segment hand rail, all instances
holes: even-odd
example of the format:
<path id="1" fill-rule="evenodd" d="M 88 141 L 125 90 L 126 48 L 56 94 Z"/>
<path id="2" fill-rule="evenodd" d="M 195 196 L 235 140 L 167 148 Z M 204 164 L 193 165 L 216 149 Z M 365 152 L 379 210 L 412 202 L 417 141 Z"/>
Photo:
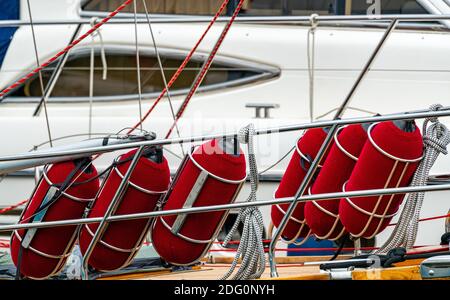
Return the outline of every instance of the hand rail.
<path id="1" fill-rule="evenodd" d="M 344 197 L 351 198 L 386 195 L 424 192 L 437 192 L 450 190 L 450 184 L 440 184 L 438 185 L 432 185 L 412 187 L 395 188 L 366 190 L 308 195 L 300 197 L 296 200 L 295 197 L 282 198 L 267 200 L 260 200 L 253 202 L 239 202 L 228 204 L 176 209 L 163 211 L 155 211 L 146 213 L 142 213 L 121 215 L 116 215 L 105 218 L 101 217 L 75 219 L 56 221 L 51 221 L 31 223 L 26 223 L 10 225 L 0 225 L 0 232 L 25 229 L 38 228 L 46 228 L 59 226 L 80 225 L 95 223 L 99 223 L 103 221 L 112 222 L 128 220 L 145 219 L 153 217 L 159 217 L 172 215 L 201 213 L 250 207 L 267 206 L 290 203 L 294 201 L 302 202 L 315 201 L 325 201 L 335 199 L 339 199 Z"/>
<path id="2" fill-rule="evenodd" d="M 450 20 L 450 14 L 414 14 L 408 15 L 404 15 L 361 15 L 339 16 L 319 16 L 315 19 L 320 22 L 360 21 L 387 21 L 398 20 L 399 22 L 410 21 L 429 21 Z M 244 17 L 236 17 L 235 23 L 258 23 L 262 22 L 267 23 L 310 23 L 310 16 L 266 16 Z M 205 23 L 211 21 L 211 17 L 173 17 L 169 18 L 165 17 L 163 18 L 155 18 L 151 23 L 158 24 L 165 24 L 169 23 L 173 24 L 188 23 Z M 86 25 L 90 25 L 90 19 L 80 19 L 76 20 L 39 20 L 33 21 L 33 26 L 48 25 L 74 25 L 79 24 Z M 27 26 L 31 25 L 29 21 L 15 20 L 4 20 L 0 22 L 0 27 L 8 27 Z M 112 19 L 107 24 L 134 24 L 134 18 Z M 230 21 L 230 17 L 218 17 L 217 22 L 222 23 Z M 140 18 L 136 21 L 140 24 L 147 24 L 146 18 Z"/>
<path id="3" fill-rule="evenodd" d="M 43 151 L 38 154 L 29 153 L 23 154 L 0 157 L 0 162 L 11 161 L 16 161 L 32 159 L 38 159 L 85 154 L 87 156 L 114 151 L 141 147 L 142 146 L 160 146 L 176 144 L 199 142 L 223 137 L 230 138 L 237 136 L 237 132 L 226 133 L 206 135 L 190 137 L 185 137 L 166 139 L 158 139 L 150 141 L 134 142 L 125 144 L 106 146 L 83 148 L 72 150 L 48 152 Z M 438 111 L 421 110 L 414 112 L 409 112 L 390 114 L 379 116 L 361 117 L 333 120 L 318 121 L 306 123 L 259 129 L 254 130 L 256 135 L 264 135 L 276 133 L 281 133 L 316 128 L 330 127 L 334 125 L 342 126 L 345 125 L 370 123 L 396 120 L 423 119 L 431 117 L 450 117 L 450 107 L 445 107 Z"/>

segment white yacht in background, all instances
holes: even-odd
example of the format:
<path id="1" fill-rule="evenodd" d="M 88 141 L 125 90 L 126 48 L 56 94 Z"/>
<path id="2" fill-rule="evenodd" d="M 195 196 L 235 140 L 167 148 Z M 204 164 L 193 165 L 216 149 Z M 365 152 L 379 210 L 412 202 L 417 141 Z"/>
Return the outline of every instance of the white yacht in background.
<path id="1" fill-rule="evenodd" d="M 313 0 L 255 0 L 246 2 L 241 16 L 248 19 L 233 25 L 198 93 L 192 100 L 179 124 L 180 136 L 187 136 L 232 131 L 252 122 L 258 127 L 268 127 L 326 118 L 340 105 L 386 29 L 387 23 L 379 20 L 319 23 L 312 34 L 310 22 L 294 22 L 290 17 L 316 13 L 320 15 L 397 14 L 450 14 L 450 3 L 446 0 L 391 1 L 371 0 Z M 54 142 L 60 144 L 85 138 L 89 135 L 115 133 L 136 123 L 140 117 L 136 70 L 136 46 L 134 16 L 131 6 L 117 16 L 125 22 L 102 26 L 99 34 L 85 40 L 72 49 L 52 92 L 46 101 L 51 133 L 54 139 L 82 135 Z M 346 116 L 372 115 L 421 109 L 435 103 L 449 104 L 450 84 L 450 29 L 448 21 L 412 22 L 405 21 L 393 32 L 352 101 Z M 213 15 L 221 1 L 212 0 L 172 1 L 147 0 L 157 45 L 167 77 L 172 75 L 204 31 L 207 23 L 194 20 L 200 16 Z M 38 55 L 41 63 L 68 45 L 74 37 L 87 31 L 91 24 L 72 24 L 84 19 L 93 22 L 119 6 L 122 1 L 30 0 Z M 0 156 L 28 151 L 48 140 L 44 111 L 39 104 L 43 95 L 36 75 L 0 100 L 0 125 L 5 143 L 0 147 Z M 142 85 L 142 108 L 146 111 L 164 87 L 149 29 L 142 6 L 138 4 L 139 22 L 137 26 Z M 31 26 L 18 27 L 7 47 L 0 71 L 0 89 L 4 88 L 33 69 L 36 63 Z M 220 34 L 223 24 L 214 25 L 180 79 L 171 90 L 171 102 L 175 110 L 180 106 L 195 76 Z M 261 170 L 271 165 L 290 149 L 299 137 L 297 133 L 269 135 L 258 140 L 257 151 Z M 9 175 L 0 184 L 0 207 L 15 203 L 28 197 L 34 185 L 34 170 Z M 166 97 L 143 125 L 144 129 L 164 135 L 173 120 L 169 101 Z M 270 198 L 287 164 L 286 160 L 260 178 L 264 183 L 259 191 L 261 199 Z M 418 244 L 435 243 L 444 228 L 442 219 L 421 224 Z M 444 192 L 427 195 L 423 217 L 445 214 L 449 210 L 445 205 Z M 442 180 L 450 180 L 449 158 L 441 158 L 431 172 Z M 173 171 L 178 167 L 181 148 L 174 145 L 167 154 Z M 93 94 L 89 95 L 90 52 L 93 47 L 95 52 Z M 44 84 L 49 83 L 58 66 L 57 62 L 43 70 Z M 27 0 L 21 0 L 18 14 L 21 21 L 28 22 Z M 59 25 L 37 25 L 43 21 L 63 23 Z M 192 22 L 176 22 L 180 18 L 193 18 Z M 260 16 L 277 16 L 277 22 Z M 102 162 L 109 163 L 112 157 L 105 157 Z M 269 223 L 268 211 L 263 209 Z M 235 1 L 230 1 L 230 11 Z"/>

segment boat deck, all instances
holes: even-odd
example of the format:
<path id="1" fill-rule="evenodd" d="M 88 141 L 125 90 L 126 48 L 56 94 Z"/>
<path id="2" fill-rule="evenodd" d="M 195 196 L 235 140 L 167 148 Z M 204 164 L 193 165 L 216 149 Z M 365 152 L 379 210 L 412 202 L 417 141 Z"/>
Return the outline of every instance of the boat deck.
<path id="1" fill-rule="evenodd" d="M 136 273 L 128 275 L 123 275 L 99 279 L 102 280 L 213 280 L 220 279 L 227 271 L 230 265 L 205 265 L 203 266 L 191 269 L 193 270 L 173 272 L 164 270 L 160 271 L 141 273 Z M 321 274 L 318 266 L 287 266 L 280 266 L 278 270 L 280 276 L 278 279 L 283 280 L 296 279 L 327 280 L 330 278 L 327 274 Z M 268 267 L 261 278 L 262 280 L 271 279 Z"/>
<path id="2" fill-rule="evenodd" d="M 135 273 L 101 278 L 100 280 L 216 280 L 221 278 L 228 270 L 231 264 L 231 258 L 216 259 L 215 263 L 204 261 L 201 265 L 193 267 L 191 270 L 175 271 L 161 269 L 150 272 Z M 279 276 L 277 279 L 281 280 L 296 279 L 329 280 L 329 275 L 325 273 L 320 273 L 319 265 L 309 266 L 304 266 L 303 263 L 313 261 L 324 261 L 329 259 L 329 257 L 319 256 L 312 256 L 308 257 L 281 257 L 277 259 L 278 263 L 278 269 Z M 267 265 L 265 272 L 261 277 L 262 280 L 271 279 L 269 266 Z M 349 256 L 343 256 L 339 259 L 347 259 Z"/>

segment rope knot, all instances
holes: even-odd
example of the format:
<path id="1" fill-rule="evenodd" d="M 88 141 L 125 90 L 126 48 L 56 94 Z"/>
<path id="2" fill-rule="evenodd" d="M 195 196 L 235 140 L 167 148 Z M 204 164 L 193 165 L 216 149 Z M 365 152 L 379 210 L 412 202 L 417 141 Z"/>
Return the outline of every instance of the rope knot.
<path id="1" fill-rule="evenodd" d="M 257 211 L 258 211 L 257 207 L 246 207 L 248 208 L 243 208 L 241 211 L 241 216 L 243 222 L 247 216 L 250 216 Z"/>
<path id="2" fill-rule="evenodd" d="M 431 147 L 437 151 L 445 155 L 449 154 L 448 153 L 448 150 L 446 149 L 446 145 L 444 145 L 438 140 L 432 138 L 426 137 L 424 137 L 424 144 L 429 147 Z"/>
<path id="3" fill-rule="evenodd" d="M 89 23 L 92 28 L 98 24 L 99 23 L 99 19 L 96 17 L 92 17 L 89 22 Z M 91 33 L 91 36 L 94 37 L 100 34 L 100 28 L 97 29 L 97 30 Z"/>
<path id="4" fill-rule="evenodd" d="M 429 109 L 431 111 L 438 111 L 444 107 L 440 104 L 432 104 Z M 434 123 L 438 122 L 438 118 L 436 117 L 431 117 L 427 119 L 432 122 L 433 123 Z"/>
<path id="5" fill-rule="evenodd" d="M 310 20 L 311 30 L 313 30 L 313 31 L 317 28 L 319 23 L 317 19 L 320 16 L 317 14 L 311 14 L 310 16 Z"/>

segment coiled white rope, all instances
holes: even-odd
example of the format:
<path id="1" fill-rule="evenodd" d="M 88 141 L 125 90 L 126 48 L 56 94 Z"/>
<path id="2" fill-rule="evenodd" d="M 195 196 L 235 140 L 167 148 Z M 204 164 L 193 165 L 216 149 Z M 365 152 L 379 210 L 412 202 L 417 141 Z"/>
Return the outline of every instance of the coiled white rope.
<path id="1" fill-rule="evenodd" d="M 258 207 L 248 207 L 241 210 L 235 223 L 223 243 L 224 248 L 230 242 L 234 234 L 238 229 L 240 222 L 243 222 L 244 226 L 240 242 L 234 259 L 229 270 L 221 279 L 222 280 L 230 278 L 234 280 L 244 280 L 260 278 L 265 269 L 265 255 L 263 241 L 264 224 L 261 212 Z M 239 139 L 240 143 L 248 145 L 248 155 L 250 174 L 251 191 L 249 196 L 246 201 L 249 202 L 256 201 L 256 194 L 258 187 L 259 178 L 258 173 L 253 145 L 253 137 L 255 133 L 253 124 L 250 124 L 239 131 Z M 240 258 L 242 258 L 241 264 L 237 272 L 233 275 Z"/>
<path id="2" fill-rule="evenodd" d="M 95 59 L 94 46 L 95 42 L 95 38 L 98 37 L 100 41 L 101 49 L 101 59 L 103 67 L 103 74 L 102 79 L 105 80 L 107 79 L 107 64 L 104 44 L 102 35 L 100 29 L 99 29 L 91 34 L 91 40 L 90 63 L 89 86 L 89 122 L 88 126 L 89 130 L 89 139 L 92 135 L 92 128 L 93 108 L 94 86 Z M 97 18 L 91 18 L 90 23 L 91 27 L 94 27 L 98 22 Z"/>
<path id="3" fill-rule="evenodd" d="M 426 186 L 430 171 L 436 160 L 440 154 L 446 155 L 448 152 L 446 147 L 450 142 L 450 133 L 447 127 L 443 123 L 442 125 L 436 117 L 425 119 L 423 126 L 424 156 L 412 180 L 411 186 Z M 419 219 L 425 193 L 413 193 L 409 195 L 398 222 L 389 238 L 385 243 L 376 253 L 386 253 L 395 248 L 402 247 L 409 249 L 413 247 L 416 240 L 418 229 Z M 442 105 L 436 104 L 430 107 L 430 111 L 437 111 L 442 108 Z M 433 123 L 428 126 L 429 122 Z"/>

